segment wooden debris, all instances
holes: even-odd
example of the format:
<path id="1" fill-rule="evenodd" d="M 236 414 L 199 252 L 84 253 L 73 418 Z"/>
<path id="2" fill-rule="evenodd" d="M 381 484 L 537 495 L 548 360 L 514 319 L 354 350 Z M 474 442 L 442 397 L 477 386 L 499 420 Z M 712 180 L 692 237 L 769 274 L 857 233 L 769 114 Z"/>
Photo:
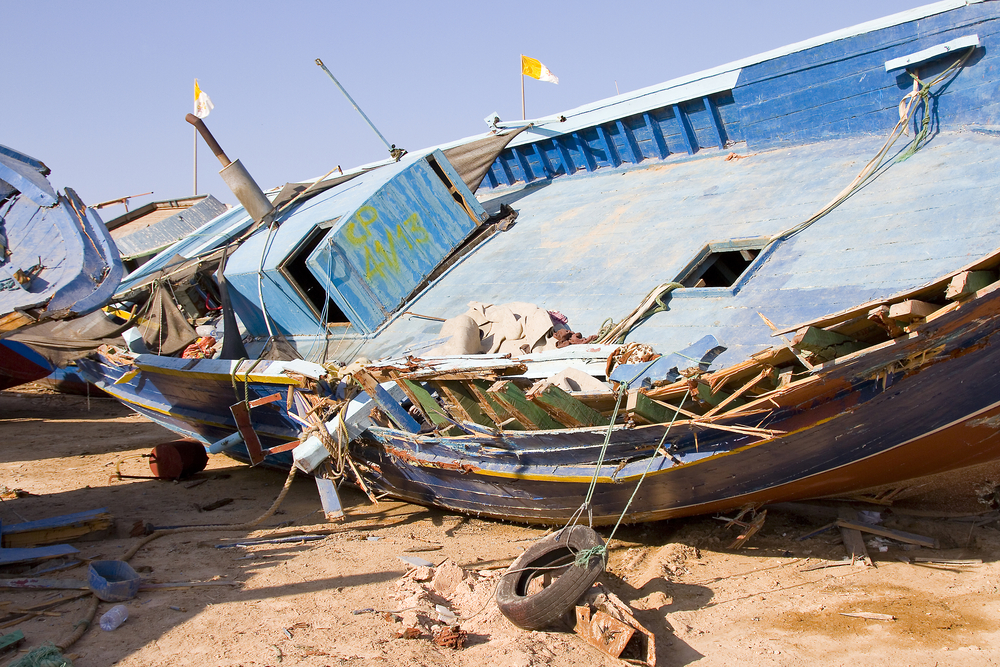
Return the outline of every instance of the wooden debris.
<path id="1" fill-rule="evenodd" d="M 425 388 L 416 382 L 403 378 L 397 379 L 397 384 L 409 398 L 412 404 L 418 407 L 428 422 L 439 428 L 446 430 L 454 428 L 444 410 Z"/>
<path id="2" fill-rule="evenodd" d="M 742 532 L 738 535 L 734 541 L 729 544 L 727 548 L 732 549 L 741 549 L 749 540 L 749 538 L 761 529 L 766 518 L 767 510 L 756 513 L 756 505 L 748 505 L 741 509 L 735 518 L 731 519 L 724 517 L 719 517 L 719 519 L 729 521 L 724 528 L 728 529 L 735 525 L 741 528 Z M 749 513 L 753 515 L 752 521 L 747 522 L 742 519 Z"/>
<path id="3" fill-rule="evenodd" d="M 597 611 L 592 616 L 590 606 L 576 606 L 576 624 L 573 630 L 586 641 L 616 659 L 623 652 L 625 647 L 635 632 L 634 628 L 625 623 L 614 618 L 602 611 Z"/>
<path id="4" fill-rule="evenodd" d="M 992 271 L 964 271 L 954 276 L 949 283 L 945 292 L 945 298 L 952 301 L 964 299 L 995 281 L 995 277 Z"/>
<path id="5" fill-rule="evenodd" d="M 895 320 L 890 317 L 890 308 L 886 305 L 881 305 L 870 310 L 867 316 L 868 320 L 873 322 L 885 331 L 890 338 L 895 338 L 903 334 L 904 330 Z"/>
<path id="6" fill-rule="evenodd" d="M 556 421 L 543 409 L 527 399 L 524 393 L 510 381 L 501 380 L 492 385 L 487 391 L 488 395 L 503 405 L 512 416 L 522 425 L 529 430 L 552 429 L 561 429 L 565 426 Z"/>
<path id="7" fill-rule="evenodd" d="M 17 630 L 13 632 L 0 637 L 0 654 L 15 649 L 23 643 L 25 638 L 22 630 Z"/>
<path id="8" fill-rule="evenodd" d="M 923 319 L 940 307 L 938 305 L 922 301 L 914 300 L 907 300 L 900 303 L 893 304 L 889 307 L 889 311 L 888 315 L 892 320 L 901 321 L 908 324 L 917 319 Z"/>
<path id="9" fill-rule="evenodd" d="M 886 614 L 867 612 L 861 612 L 847 613 L 841 612 L 840 615 L 844 616 L 860 618 L 871 620 L 892 621 L 896 620 L 896 617 L 892 615 Z"/>
<path id="10" fill-rule="evenodd" d="M 872 566 L 873 563 L 868 553 L 861 533 L 856 526 L 859 525 L 857 521 L 857 513 L 851 509 L 842 508 L 839 513 L 842 518 L 835 523 L 840 530 L 845 547 L 852 564 L 858 561 L 862 561 L 868 566 Z"/>
<path id="11" fill-rule="evenodd" d="M 231 504 L 235 500 L 232 498 L 223 498 L 203 506 L 198 506 L 198 511 L 212 511 L 220 508 L 227 505 Z"/>
<path id="12" fill-rule="evenodd" d="M 854 340 L 847 336 L 813 326 L 807 326 L 800 330 L 792 340 L 793 349 L 809 352 L 816 360 L 825 361 L 861 350 L 868 346 Z"/>
<path id="13" fill-rule="evenodd" d="M 596 410 L 586 405 L 555 385 L 548 385 L 539 392 L 528 396 L 530 401 L 543 409 L 556 421 L 568 427 L 601 426 L 609 424 L 609 420 Z"/>
<path id="14" fill-rule="evenodd" d="M 804 567 L 799 569 L 799 572 L 808 572 L 823 569 L 853 565 L 852 561 L 846 560 L 840 561 L 825 561 Z"/>
<path id="15" fill-rule="evenodd" d="M 634 418 L 637 423 L 645 424 L 666 423 L 674 419 L 678 413 L 685 414 L 678 409 L 650 398 L 640 390 L 630 390 L 626 397 L 626 412 Z"/>
<path id="16" fill-rule="evenodd" d="M 656 661 L 655 636 L 635 619 L 632 609 L 619 598 L 600 584 L 595 584 L 576 607 L 576 622 L 574 631 L 590 644 L 611 656 L 633 664 L 642 664 L 655 667 Z"/>
<path id="17" fill-rule="evenodd" d="M 35 562 L 47 559 L 56 558 L 79 553 L 78 549 L 66 544 L 60 544 L 41 547 L 27 548 L 4 548 L 0 549 L 0 565 Z"/>
<path id="18" fill-rule="evenodd" d="M 907 543 L 914 544 L 924 547 L 938 549 L 940 545 L 937 539 L 922 536 L 863 523 L 859 521 L 846 519 L 838 519 L 837 524 L 842 530 L 846 529 L 865 532 Z"/>
<path id="19" fill-rule="evenodd" d="M 485 412 L 468 386 L 461 382 L 455 381 L 435 381 L 430 384 L 436 387 L 448 405 L 450 410 L 462 421 L 467 421 L 491 428 L 496 428 L 497 424 Z"/>
<path id="20" fill-rule="evenodd" d="M 0 530 L 0 545 L 4 548 L 22 548 L 65 543 L 99 531 L 106 531 L 112 526 L 113 518 L 105 507 L 41 520 L 10 525 L 4 524 Z"/>
<path id="21" fill-rule="evenodd" d="M 58 589 L 81 590 L 90 590 L 88 582 L 84 580 L 70 579 L 28 578 L 18 578 L 16 579 L 0 579 L 0 588 L 23 589 Z"/>
<path id="22" fill-rule="evenodd" d="M 917 556 L 912 557 L 912 561 L 916 563 L 934 564 L 956 566 L 975 566 L 982 565 L 983 561 L 980 559 L 953 559 L 930 557 L 924 557 Z"/>

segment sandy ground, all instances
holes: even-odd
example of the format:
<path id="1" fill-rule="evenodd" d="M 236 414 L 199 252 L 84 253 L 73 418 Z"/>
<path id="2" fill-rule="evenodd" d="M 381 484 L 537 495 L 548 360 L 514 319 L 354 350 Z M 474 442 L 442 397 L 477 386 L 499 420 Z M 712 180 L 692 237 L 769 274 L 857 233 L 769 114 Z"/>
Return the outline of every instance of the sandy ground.
<path id="1" fill-rule="evenodd" d="M 568 632 L 525 632 L 508 623 L 491 600 L 503 566 L 544 533 L 543 529 L 478 520 L 399 502 L 370 503 L 360 492 L 344 491 L 345 523 L 324 524 L 312 479 L 297 478 L 278 513 L 251 536 L 325 531 L 312 541 L 227 548 L 247 532 L 192 532 L 163 537 L 142 548 L 130 562 L 150 582 L 212 582 L 198 587 L 145 590 L 128 603 L 129 620 L 113 633 L 94 627 L 67 651 L 77 667 L 117 665 L 465 665 L 499 667 L 621 665 Z M 1000 663 L 1000 634 L 997 630 L 1000 526 L 993 514 L 973 522 L 959 516 L 988 512 L 973 490 L 987 479 L 1000 480 L 1000 465 L 940 477 L 906 489 L 889 508 L 854 506 L 882 511 L 885 526 L 940 539 L 942 549 L 911 548 L 895 542 L 869 543 L 875 567 L 840 563 L 846 553 L 836 530 L 800 540 L 830 520 L 797 508 L 770 508 L 763 528 L 740 552 L 726 548 L 736 534 L 712 516 L 622 528 L 611 544 L 610 567 L 600 581 L 635 609 L 635 617 L 656 635 L 658 666 L 690 665 L 991 665 Z M 5 525 L 106 506 L 116 518 L 116 530 L 97 540 L 74 543 L 84 559 L 116 559 L 140 539 L 128 536 L 135 523 L 162 526 L 246 522 L 270 507 L 286 478 L 283 472 L 252 469 L 220 456 L 194 479 L 178 483 L 144 479 L 108 481 L 119 461 L 122 474 L 149 475 L 145 453 L 174 436 L 110 400 L 56 396 L 30 387 L 0 393 L 0 485 L 32 494 L 0 502 L 0 519 Z M 29 647 L 68 636 L 87 607 L 82 598 L 53 608 L 50 613 L 1 630 L 22 629 Z M 456 612 L 469 638 L 461 650 L 438 647 L 431 641 L 436 603 Z M 6 590 L 0 596 L 0 619 L 7 608 L 24 608 L 73 592 Z M 399 556 L 419 556 L 438 565 L 450 560 L 465 572 L 439 565 L 437 579 L 416 582 L 434 572 L 412 570 Z M 916 563 L 914 556 L 982 560 L 981 564 L 959 566 Z M 44 576 L 85 579 L 87 568 L 79 566 Z M 856 612 L 891 614 L 896 620 L 872 620 L 841 615 Z M 396 637 L 411 625 L 422 633 L 415 640 Z M 200 508 L 226 497 L 234 501 L 210 512 Z M 0 658 L 4 666 L 19 656 L 8 653 Z M 98 616 L 112 606 L 102 602 Z"/>

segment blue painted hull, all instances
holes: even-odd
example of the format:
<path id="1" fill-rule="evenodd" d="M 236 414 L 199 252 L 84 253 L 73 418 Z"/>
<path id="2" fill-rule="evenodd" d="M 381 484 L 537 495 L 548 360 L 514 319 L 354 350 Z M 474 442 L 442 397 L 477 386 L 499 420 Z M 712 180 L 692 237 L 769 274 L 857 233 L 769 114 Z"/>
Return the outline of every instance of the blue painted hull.
<path id="1" fill-rule="evenodd" d="M 614 429 L 600 472 L 596 467 L 607 430 L 602 428 L 504 433 L 502 441 L 481 437 L 419 437 L 391 429 L 373 428 L 355 450 L 370 487 L 395 497 L 475 515 L 533 523 L 563 523 L 579 509 L 594 474 L 599 478 L 591 505 L 595 525 L 617 522 L 638 485 L 639 491 L 625 515 L 625 522 L 648 521 L 731 509 L 753 503 L 762 504 L 842 494 L 990 461 L 1000 456 L 1000 286 L 994 285 L 990 294 L 920 328 L 918 335 L 869 349 L 818 374 L 799 389 L 775 395 L 778 406 L 766 413 L 719 420 L 720 425 L 762 426 L 785 433 L 774 437 L 741 435 L 688 424 L 668 429 L 668 455 L 652 455 L 668 426 L 659 425 Z"/>

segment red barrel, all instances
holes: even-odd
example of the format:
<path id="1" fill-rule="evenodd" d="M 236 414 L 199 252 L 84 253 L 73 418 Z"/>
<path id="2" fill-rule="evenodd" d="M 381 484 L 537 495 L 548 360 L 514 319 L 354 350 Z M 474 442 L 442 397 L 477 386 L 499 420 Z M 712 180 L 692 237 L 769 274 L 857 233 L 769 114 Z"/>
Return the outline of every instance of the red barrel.
<path id="1" fill-rule="evenodd" d="M 158 445 L 154 447 L 149 457 L 149 463 L 152 474 L 157 478 L 173 480 L 188 477 L 204 470 L 207 464 L 208 458 L 204 445 L 196 440 L 184 439 Z"/>

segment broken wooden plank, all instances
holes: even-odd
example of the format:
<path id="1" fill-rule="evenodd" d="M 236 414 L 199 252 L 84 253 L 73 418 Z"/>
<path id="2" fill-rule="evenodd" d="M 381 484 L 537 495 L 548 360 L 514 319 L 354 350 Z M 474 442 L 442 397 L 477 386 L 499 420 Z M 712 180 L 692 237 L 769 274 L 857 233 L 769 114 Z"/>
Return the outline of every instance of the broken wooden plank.
<path id="1" fill-rule="evenodd" d="M 924 557 L 917 556 L 912 557 L 912 561 L 916 563 L 947 565 L 956 566 L 977 566 L 983 563 L 982 559 L 952 559 L 932 557 Z"/>
<path id="2" fill-rule="evenodd" d="M 0 579 L 0 588 L 19 589 L 42 589 L 65 590 L 90 590 L 89 584 L 86 580 L 68 579 L 38 578 L 24 577 L 26 578 L 4 579 Z"/>
<path id="3" fill-rule="evenodd" d="M 569 427 L 600 426 L 609 424 L 609 420 L 596 410 L 586 405 L 555 385 L 548 385 L 540 392 L 529 397 L 530 401 L 543 409 L 557 421 Z"/>
<path id="4" fill-rule="evenodd" d="M 757 384 L 767 378 L 773 378 L 775 371 L 774 367 L 766 366 L 760 370 L 759 374 L 751 379 L 723 400 L 716 404 L 712 409 L 705 413 L 704 418 L 708 418 L 722 410 L 730 404 L 739 405 L 736 401 Z"/>
<path id="5" fill-rule="evenodd" d="M 418 383 L 401 377 L 397 382 L 398 386 L 407 394 L 413 404 L 419 407 L 421 411 L 431 424 L 439 428 L 451 428 L 452 425 L 443 409 L 427 390 Z"/>
<path id="6" fill-rule="evenodd" d="M 0 549 L 0 565 L 8 565 L 18 563 L 32 562 L 79 553 L 77 549 L 69 545 L 63 544 L 40 547 L 28 548 L 6 548 Z"/>
<path id="7" fill-rule="evenodd" d="M 996 279 L 992 271 L 964 271 L 954 276 L 949 283 L 945 292 L 945 298 L 952 301 L 966 298 L 995 281 Z"/>
<path id="8" fill-rule="evenodd" d="M 354 378 L 371 398 L 375 401 L 378 406 L 395 424 L 399 429 L 412 433 L 417 433 L 421 430 L 417 423 L 388 392 L 376 380 L 373 376 L 363 369 L 353 372 Z"/>
<path id="9" fill-rule="evenodd" d="M 897 620 L 895 616 L 889 614 L 885 614 L 869 612 L 853 612 L 851 613 L 841 612 L 840 615 L 849 617 L 853 617 L 871 620 L 892 621 Z"/>
<path id="10" fill-rule="evenodd" d="M 626 412 L 631 415 L 638 423 L 651 424 L 668 423 L 678 415 L 678 411 L 650 398 L 639 390 L 630 390 L 626 397 Z"/>
<path id="11" fill-rule="evenodd" d="M 489 394 L 488 391 L 492 383 L 484 380 L 471 380 L 463 383 L 477 402 L 486 415 L 500 428 L 505 428 L 509 430 L 526 430 L 524 425 L 517 421 L 517 417 L 502 403 Z"/>
<path id="12" fill-rule="evenodd" d="M 848 555 L 851 559 L 852 564 L 859 560 L 870 566 L 872 562 L 865 545 L 864 540 L 860 532 L 857 528 L 850 525 L 852 522 L 857 524 L 857 513 L 853 510 L 846 508 L 841 508 L 838 512 L 840 519 L 836 522 L 837 526 L 840 530 L 844 545 Z"/>
<path id="13" fill-rule="evenodd" d="M 940 307 L 939 305 L 917 300 L 907 300 L 900 303 L 893 304 L 889 307 L 888 316 L 891 320 L 902 321 L 908 324 L 917 319 L 921 319 L 925 318 Z"/>
<path id="14" fill-rule="evenodd" d="M 487 395 L 502 403 L 517 421 L 530 430 L 544 430 L 565 428 L 565 426 L 554 419 L 542 408 L 527 399 L 524 393 L 515 385 L 511 382 L 502 380 L 497 382 L 487 390 Z"/>
<path id="15" fill-rule="evenodd" d="M 109 529 L 112 524 L 113 518 L 106 508 L 96 509 L 11 525 L 5 523 L 0 529 L 0 546 L 7 548 L 24 548 L 54 544 L 61 544 L 84 536 L 88 534 Z"/>
<path id="16" fill-rule="evenodd" d="M 868 346 L 841 334 L 812 326 L 801 328 L 792 341 L 793 348 L 799 350 L 808 352 L 817 359 L 825 361 L 861 350 Z"/>
<path id="17" fill-rule="evenodd" d="M 498 426 L 483 410 L 475 396 L 467 385 L 459 381 L 432 381 L 431 385 L 436 387 L 452 410 L 460 420 L 474 423 L 494 429 Z"/>
<path id="18" fill-rule="evenodd" d="M 905 532 L 868 524 L 855 520 L 840 518 L 837 522 L 838 527 L 842 529 L 850 529 L 869 533 L 903 542 L 936 549 L 940 547 L 939 541 L 936 539 Z"/>

